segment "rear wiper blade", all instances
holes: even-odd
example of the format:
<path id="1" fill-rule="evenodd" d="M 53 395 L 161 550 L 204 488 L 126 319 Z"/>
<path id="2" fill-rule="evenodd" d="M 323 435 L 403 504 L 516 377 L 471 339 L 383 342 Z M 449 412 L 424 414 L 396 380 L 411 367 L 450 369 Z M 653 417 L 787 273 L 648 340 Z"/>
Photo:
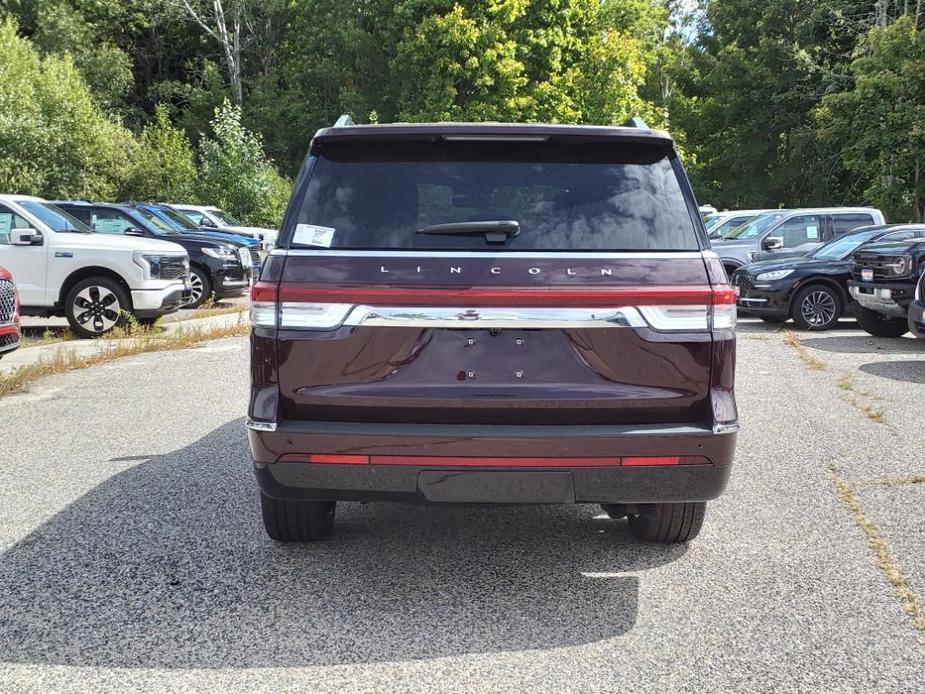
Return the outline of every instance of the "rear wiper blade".
<path id="1" fill-rule="evenodd" d="M 519 222 L 515 220 L 488 220 L 482 221 L 459 222 L 429 225 L 416 230 L 418 234 L 439 235 L 455 235 L 484 234 L 487 242 L 492 243 L 503 243 L 508 239 L 517 236 L 520 232 Z"/>

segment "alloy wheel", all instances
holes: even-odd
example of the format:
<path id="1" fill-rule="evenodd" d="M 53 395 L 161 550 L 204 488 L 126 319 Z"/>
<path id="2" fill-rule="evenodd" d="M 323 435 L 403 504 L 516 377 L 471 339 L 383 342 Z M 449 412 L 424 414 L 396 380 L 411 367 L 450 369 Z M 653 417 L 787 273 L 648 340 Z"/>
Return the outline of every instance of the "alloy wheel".
<path id="1" fill-rule="evenodd" d="M 190 275 L 191 295 L 188 304 L 195 304 L 199 302 L 202 297 L 204 289 L 202 279 L 196 272 L 192 272 Z"/>
<path id="2" fill-rule="evenodd" d="M 832 322 L 837 318 L 836 313 L 837 308 L 835 299 L 830 293 L 822 290 L 816 290 L 808 294 L 803 300 L 800 307 L 800 311 L 803 318 L 811 325 L 815 327 L 821 327 L 827 325 Z"/>
<path id="3" fill-rule="evenodd" d="M 73 314 L 77 322 L 87 330 L 96 333 L 102 333 L 106 332 L 115 326 L 120 318 L 122 308 L 118 298 L 114 293 L 104 286 L 92 285 L 85 288 L 76 295 L 73 304 Z"/>

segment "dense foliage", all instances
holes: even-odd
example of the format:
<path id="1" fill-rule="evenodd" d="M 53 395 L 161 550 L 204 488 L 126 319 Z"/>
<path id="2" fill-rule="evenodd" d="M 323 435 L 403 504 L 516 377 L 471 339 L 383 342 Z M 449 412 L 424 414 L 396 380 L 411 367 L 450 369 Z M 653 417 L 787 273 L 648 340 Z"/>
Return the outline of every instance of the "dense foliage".
<path id="1" fill-rule="evenodd" d="M 438 119 L 620 123 L 633 114 L 672 131 L 679 142 L 700 199 L 723 207 L 866 203 L 880 205 L 893 220 L 921 219 L 925 198 L 919 153 L 925 137 L 923 70 L 925 3 L 894 0 L 700 0 L 362 0 L 0 0 L 0 135 L 0 188 L 53 196 L 195 200 L 221 205 L 251 223 L 276 223 L 312 132 L 348 112 L 359 122 Z"/>

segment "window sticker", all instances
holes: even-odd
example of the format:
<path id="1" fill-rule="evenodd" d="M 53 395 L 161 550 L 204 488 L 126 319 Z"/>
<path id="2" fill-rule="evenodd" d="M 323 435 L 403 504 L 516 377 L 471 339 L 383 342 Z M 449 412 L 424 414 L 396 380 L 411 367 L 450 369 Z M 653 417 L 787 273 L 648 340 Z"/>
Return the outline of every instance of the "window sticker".
<path id="1" fill-rule="evenodd" d="M 806 226 L 806 233 L 807 239 L 812 240 L 819 240 L 818 226 L 814 225 Z"/>
<path id="2" fill-rule="evenodd" d="M 330 248 L 333 242 L 335 228 L 301 223 L 296 225 L 296 227 L 293 237 L 293 242 L 301 245 L 305 245 Z"/>
<path id="3" fill-rule="evenodd" d="M 97 232 L 108 234 L 119 234 L 123 233 L 125 226 L 121 219 L 111 218 L 103 218 L 95 216 L 93 227 Z"/>

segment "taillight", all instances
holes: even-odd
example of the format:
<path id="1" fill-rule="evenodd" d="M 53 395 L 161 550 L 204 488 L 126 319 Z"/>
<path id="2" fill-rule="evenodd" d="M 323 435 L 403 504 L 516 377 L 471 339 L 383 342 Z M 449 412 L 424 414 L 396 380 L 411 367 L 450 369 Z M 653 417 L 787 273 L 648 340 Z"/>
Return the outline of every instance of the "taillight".
<path id="1" fill-rule="evenodd" d="M 693 285 L 640 288 L 624 287 L 592 288 L 466 288 L 344 287 L 291 285 L 257 282 L 252 291 L 251 321 L 256 326 L 296 329 L 330 330 L 389 312 L 391 320 L 396 324 L 426 323 L 438 319 L 444 323 L 458 320 L 461 327 L 476 327 L 478 320 L 528 320 L 541 323 L 544 319 L 561 324 L 573 320 L 586 323 L 597 321 L 601 327 L 620 325 L 678 332 L 733 329 L 736 319 L 735 294 L 729 285 Z M 619 312 L 622 318 L 608 322 L 608 311 Z"/>
<path id="2" fill-rule="evenodd" d="M 735 290 L 729 285 L 718 285 L 713 287 L 712 316 L 711 330 L 731 330 L 735 328 L 737 319 L 736 299 Z"/>
<path id="3" fill-rule="evenodd" d="M 251 289 L 251 298 L 250 321 L 253 326 L 262 327 L 277 327 L 277 311 L 278 288 L 275 283 L 261 282 L 257 281 Z"/>

